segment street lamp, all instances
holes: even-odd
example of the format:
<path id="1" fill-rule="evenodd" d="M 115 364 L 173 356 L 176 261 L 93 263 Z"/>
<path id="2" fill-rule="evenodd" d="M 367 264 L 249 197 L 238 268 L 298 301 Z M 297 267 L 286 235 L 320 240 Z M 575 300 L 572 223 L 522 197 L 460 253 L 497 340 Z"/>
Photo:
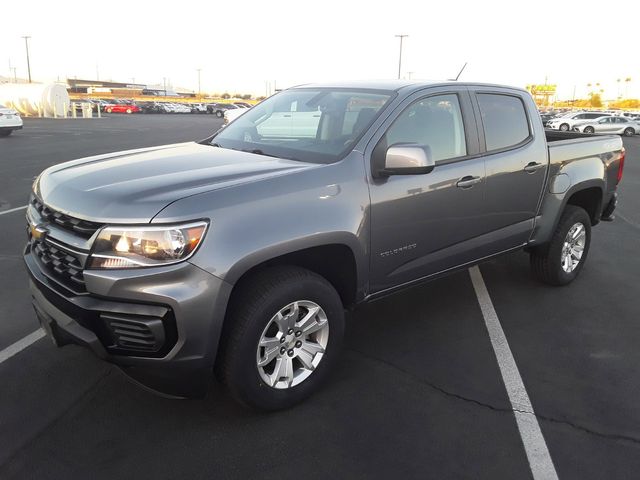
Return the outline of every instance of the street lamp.
<path id="1" fill-rule="evenodd" d="M 201 70 L 199 67 L 197 70 L 196 68 L 198 75 L 198 98 L 202 97 L 201 96 Z"/>
<path id="2" fill-rule="evenodd" d="M 401 77 L 401 70 L 402 58 L 403 40 L 404 38 L 410 36 L 406 34 L 399 34 L 401 35 L 396 35 L 394 36 L 400 39 L 399 52 L 398 76 L 398 79 L 402 78 Z"/>
<path id="3" fill-rule="evenodd" d="M 29 83 L 32 83 L 30 67 L 29 49 L 28 40 L 32 37 L 28 36 L 22 36 L 21 38 L 25 39 L 26 55 L 28 71 L 28 79 Z"/>

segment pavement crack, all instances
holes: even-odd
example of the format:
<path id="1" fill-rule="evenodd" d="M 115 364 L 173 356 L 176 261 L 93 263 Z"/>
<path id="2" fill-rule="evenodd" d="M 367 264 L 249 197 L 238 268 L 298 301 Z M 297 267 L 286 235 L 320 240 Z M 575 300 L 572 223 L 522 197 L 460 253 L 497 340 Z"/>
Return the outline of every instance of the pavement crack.
<path id="1" fill-rule="evenodd" d="M 400 372 L 407 376 L 411 379 L 432 389 L 446 396 L 460 400 L 484 408 L 497 412 L 508 413 L 517 413 L 535 416 L 540 421 L 564 425 L 579 431 L 608 440 L 622 441 L 631 443 L 635 445 L 640 445 L 640 438 L 624 435 L 597 431 L 570 421 L 556 418 L 548 416 L 528 410 L 500 407 L 449 391 L 433 382 L 417 376 L 393 363 L 383 359 L 353 348 L 347 348 L 351 351 L 373 361 L 383 364 Z"/>

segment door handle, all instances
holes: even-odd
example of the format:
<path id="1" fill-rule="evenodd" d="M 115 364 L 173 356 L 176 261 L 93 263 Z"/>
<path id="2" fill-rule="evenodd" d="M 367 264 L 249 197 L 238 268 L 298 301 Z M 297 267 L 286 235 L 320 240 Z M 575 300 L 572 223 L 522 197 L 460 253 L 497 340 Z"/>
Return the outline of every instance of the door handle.
<path id="1" fill-rule="evenodd" d="M 524 167 L 524 171 L 528 173 L 533 173 L 538 170 L 545 167 L 545 164 L 541 163 L 534 162 L 530 162 Z"/>
<path id="2" fill-rule="evenodd" d="M 456 183 L 456 187 L 465 189 L 470 188 L 474 185 L 482 181 L 481 177 L 477 176 L 466 176 L 462 178 Z"/>

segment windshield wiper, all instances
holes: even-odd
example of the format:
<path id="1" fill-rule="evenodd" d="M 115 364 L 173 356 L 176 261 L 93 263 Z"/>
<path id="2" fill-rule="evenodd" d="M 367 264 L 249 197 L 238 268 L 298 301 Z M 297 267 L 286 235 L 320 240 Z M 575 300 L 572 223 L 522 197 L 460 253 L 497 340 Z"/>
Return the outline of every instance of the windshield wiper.
<path id="1" fill-rule="evenodd" d="M 263 151 L 259 149 L 241 149 L 241 151 L 270 157 L 279 158 L 283 158 L 276 155 L 266 153 Z"/>

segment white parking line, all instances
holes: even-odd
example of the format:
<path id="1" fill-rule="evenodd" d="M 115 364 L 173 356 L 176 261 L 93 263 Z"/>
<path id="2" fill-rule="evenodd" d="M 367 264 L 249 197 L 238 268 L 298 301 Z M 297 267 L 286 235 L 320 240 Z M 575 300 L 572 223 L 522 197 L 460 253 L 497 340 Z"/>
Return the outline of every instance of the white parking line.
<path id="1" fill-rule="evenodd" d="M 25 206 L 18 207 L 0 212 L 0 215 L 2 215 L 18 211 L 27 208 L 27 205 L 23 205 Z"/>
<path id="2" fill-rule="evenodd" d="M 534 480 L 558 479 L 557 474 L 532 406 L 505 335 L 498 318 L 480 271 L 478 267 L 474 265 L 469 271 L 473 285 L 484 319 L 513 411 Z"/>
<path id="3" fill-rule="evenodd" d="M 0 364 L 18 353 L 31 345 L 46 335 L 43 329 L 38 329 L 20 340 L 14 343 L 8 347 L 0 351 Z"/>

